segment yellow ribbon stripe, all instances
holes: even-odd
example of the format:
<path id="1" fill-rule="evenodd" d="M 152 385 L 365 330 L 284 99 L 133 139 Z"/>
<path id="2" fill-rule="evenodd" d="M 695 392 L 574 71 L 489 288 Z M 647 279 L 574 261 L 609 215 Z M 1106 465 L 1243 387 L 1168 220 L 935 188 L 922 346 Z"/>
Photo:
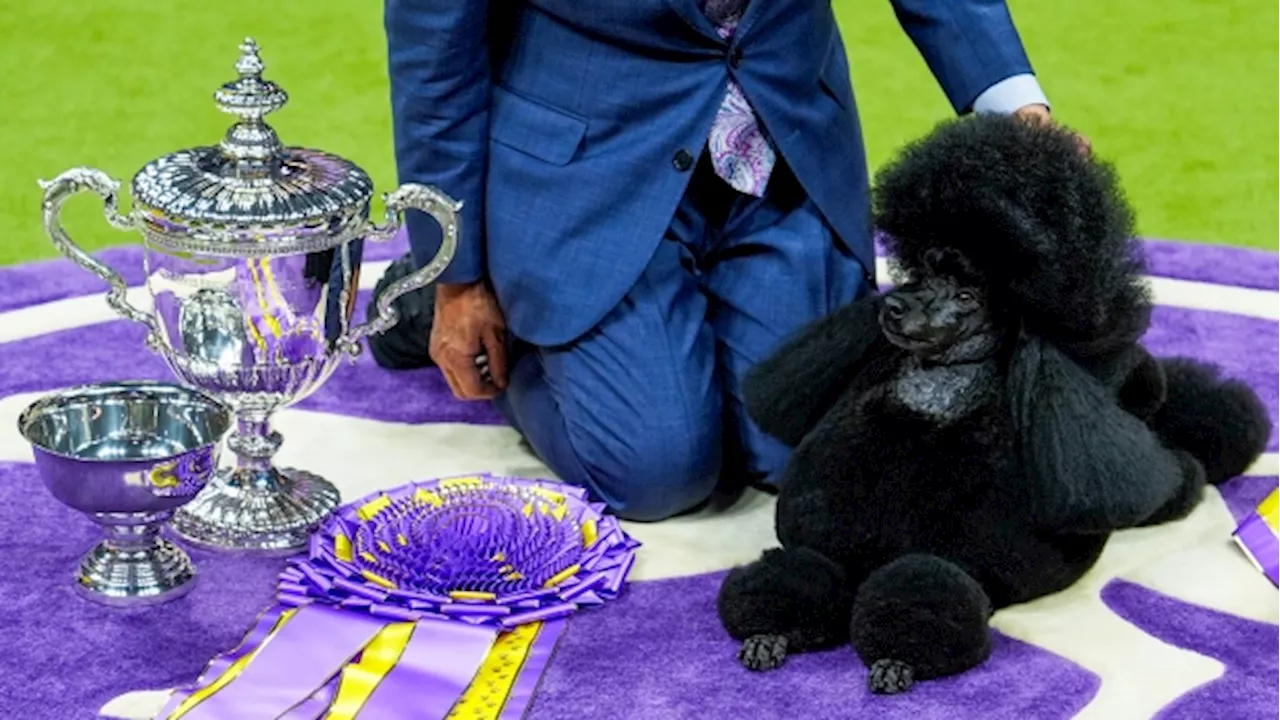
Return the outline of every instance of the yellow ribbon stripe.
<path id="1" fill-rule="evenodd" d="M 1262 503 L 1257 507 L 1257 513 L 1264 521 L 1273 533 L 1280 533 L 1280 488 L 1272 491 Z"/>
<path id="2" fill-rule="evenodd" d="M 362 570 L 361 575 L 369 581 L 388 589 L 394 590 L 398 587 L 393 582 L 370 571 Z"/>
<path id="3" fill-rule="evenodd" d="M 412 622 L 391 623 L 379 631 L 364 649 L 358 662 L 348 665 L 343 669 L 335 698 L 326 715 L 324 720 L 353 720 L 381 682 L 397 663 L 413 634 L 416 624 Z"/>
<path id="4" fill-rule="evenodd" d="M 415 493 L 414 498 L 417 503 L 430 505 L 433 507 L 439 507 L 444 504 L 444 500 L 435 492 L 419 488 Z"/>
<path id="5" fill-rule="evenodd" d="M 277 298 L 283 297 L 275 287 L 275 282 L 271 272 L 269 258 L 264 258 L 259 261 L 260 280 L 256 283 L 258 299 L 260 307 L 263 312 L 263 319 L 267 324 L 273 336 L 277 339 L 282 337 L 282 328 L 279 320 L 270 308 L 276 298 L 268 297 L 273 295 Z M 255 274 L 255 280 L 259 277 Z"/>
<path id="6" fill-rule="evenodd" d="M 246 260 L 246 264 L 252 277 L 255 293 L 260 309 L 264 314 L 264 319 L 270 327 L 274 330 L 276 337 L 279 337 L 279 328 L 274 318 L 270 317 L 269 309 L 262 291 L 262 281 L 254 260 Z M 248 330 L 253 336 L 256 343 L 263 352 L 267 352 L 269 348 L 268 344 L 255 323 L 251 321 L 247 325 Z"/>
<path id="7" fill-rule="evenodd" d="M 285 625 L 296 613 L 296 608 L 284 612 L 268 634 L 253 651 L 243 656 L 233 663 L 220 675 L 212 682 L 188 696 L 166 720 L 177 720 L 181 718 L 206 699 L 216 693 L 240 675 L 246 667 L 266 645 Z M 247 634 L 241 643 L 248 638 Z"/>
<path id="8" fill-rule="evenodd" d="M 351 541 L 343 532 L 336 532 L 334 538 L 334 552 L 338 560 L 346 562 L 352 562 L 354 555 Z"/>
<path id="9" fill-rule="evenodd" d="M 542 623 L 529 623 L 500 634 L 481 667 L 462 696 L 452 709 L 446 720 L 495 720 L 499 717 L 524 666 L 542 627 Z"/>
<path id="10" fill-rule="evenodd" d="M 544 588 L 552 588 L 564 582 L 578 573 L 581 567 L 578 563 L 565 569 L 546 581 Z"/>
<path id="11" fill-rule="evenodd" d="M 542 496 L 553 503 L 560 504 L 564 503 L 566 501 L 566 497 L 563 493 L 542 487 L 533 487 L 531 491 Z"/>
<path id="12" fill-rule="evenodd" d="M 368 521 L 375 517 L 380 512 L 392 504 L 391 498 L 384 494 L 380 494 L 378 497 L 366 503 L 357 510 L 357 514 L 360 519 L 364 521 Z"/>
<path id="13" fill-rule="evenodd" d="M 261 271 L 266 284 L 266 290 L 272 296 L 271 301 L 287 312 L 290 308 L 288 303 L 279 287 L 272 270 L 270 258 L 263 258 L 261 261 Z M 274 315 L 271 319 L 275 320 Z"/>

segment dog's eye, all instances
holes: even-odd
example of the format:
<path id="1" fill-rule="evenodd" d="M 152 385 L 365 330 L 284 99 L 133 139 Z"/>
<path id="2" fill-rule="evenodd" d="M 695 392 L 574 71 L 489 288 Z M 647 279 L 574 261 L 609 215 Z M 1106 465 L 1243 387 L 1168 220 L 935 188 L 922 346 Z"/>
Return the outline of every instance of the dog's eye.
<path id="1" fill-rule="evenodd" d="M 959 302 L 967 304 L 972 303 L 976 301 L 976 297 L 973 292 L 966 290 L 962 290 L 957 293 L 956 298 Z"/>

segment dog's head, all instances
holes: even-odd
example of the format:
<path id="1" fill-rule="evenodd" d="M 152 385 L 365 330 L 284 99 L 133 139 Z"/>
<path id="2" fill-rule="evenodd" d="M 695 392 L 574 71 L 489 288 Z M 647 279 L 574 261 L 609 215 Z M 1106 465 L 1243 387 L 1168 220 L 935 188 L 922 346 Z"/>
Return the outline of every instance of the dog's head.
<path id="1" fill-rule="evenodd" d="M 929 277 L 932 252 L 941 249 L 955 252 L 983 277 L 993 305 L 1014 316 L 1028 332 L 1082 352 L 1102 352 L 1134 342 L 1144 329 L 1151 302 L 1142 278 L 1142 248 L 1134 236 L 1133 216 L 1110 165 L 1082 152 L 1074 136 L 1064 128 L 997 115 L 971 115 L 941 124 L 934 132 L 907 147 L 879 171 L 873 191 L 875 224 L 897 266 L 909 277 Z"/>
<path id="2" fill-rule="evenodd" d="M 942 363 L 970 362 L 978 359 L 999 343 L 999 323 L 985 279 L 969 261 L 956 250 L 936 249 L 925 254 L 917 271 L 884 296 L 879 319 L 883 333 L 891 343 L 926 360 Z"/>

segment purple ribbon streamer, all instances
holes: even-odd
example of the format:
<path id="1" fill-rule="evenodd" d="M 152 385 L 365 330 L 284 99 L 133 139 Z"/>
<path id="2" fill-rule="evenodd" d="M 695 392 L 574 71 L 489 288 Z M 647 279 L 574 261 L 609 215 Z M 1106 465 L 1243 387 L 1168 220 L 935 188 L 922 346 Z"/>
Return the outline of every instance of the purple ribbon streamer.
<path id="1" fill-rule="evenodd" d="M 1280 541 L 1260 515 L 1255 513 L 1248 516 L 1240 525 L 1235 534 L 1239 543 L 1261 567 L 1266 577 L 1275 585 L 1280 586 Z"/>
<path id="2" fill-rule="evenodd" d="M 327 712 L 336 695 L 341 677 L 340 673 L 335 673 L 334 677 L 324 687 L 276 720 L 320 720 Z"/>
<path id="3" fill-rule="evenodd" d="M 214 658 L 193 684 L 174 692 L 158 717 L 167 718 L 193 693 L 209 684 L 224 673 L 235 662 L 257 649 L 269 634 L 288 607 L 275 605 L 261 613 L 257 622 L 236 647 Z"/>
<path id="4" fill-rule="evenodd" d="M 426 718 L 445 718 L 464 693 L 491 650 L 497 633 L 491 628 L 449 621 L 426 620 L 419 623 L 395 667 L 384 677 L 360 711 L 360 716 L 380 720 L 418 720 Z"/>
<path id="5" fill-rule="evenodd" d="M 196 706 L 184 716 L 184 720 L 219 720 L 261 718 L 276 718 L 294 708 L 301 698 L 306 698 L 327 684 L 373 637 L 386 623 L 362 613 L 350 613 L 322 604 L 312 604 L 301 608 L 243 670 L 238 677 Z"/>
<path id="6" fill-rule="evenodd" d="M 521 720 L 528 708 L 535 692 L 550 661 L 556 646 L 567 625 L 567 619 L 559 619 L 546 622 L 542 625 L 516 680 L 508 696 L 498 720 Z"/>

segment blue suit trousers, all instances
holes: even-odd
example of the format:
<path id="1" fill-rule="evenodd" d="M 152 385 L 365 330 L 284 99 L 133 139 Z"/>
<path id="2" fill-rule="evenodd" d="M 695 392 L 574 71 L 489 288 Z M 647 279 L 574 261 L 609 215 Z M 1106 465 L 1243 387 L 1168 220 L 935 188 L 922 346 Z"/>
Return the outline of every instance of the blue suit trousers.
<path id="1" fill-rule="evenodd" d="M 710 497 L 722 478 L 730 485 L 777 477 L 787 458 L 789 449 L 761 432 L 745 413 L 741 385 L 746 372 L 802 326 L 863 295 L 871 286 L 871 272 L 834 232 L 786 166 L 778 165 L 764 199 L 738 194 L 715 176 L 704 153 L 667 231 L 634 287 L 596 327 L 567 345 L 545 347 L 516 342 L 511 349 L 509 386 L 495 403 L 543 461 L 564 481 L 584 486 L 626 519 L 654 521 L 692 510 Z"/>

